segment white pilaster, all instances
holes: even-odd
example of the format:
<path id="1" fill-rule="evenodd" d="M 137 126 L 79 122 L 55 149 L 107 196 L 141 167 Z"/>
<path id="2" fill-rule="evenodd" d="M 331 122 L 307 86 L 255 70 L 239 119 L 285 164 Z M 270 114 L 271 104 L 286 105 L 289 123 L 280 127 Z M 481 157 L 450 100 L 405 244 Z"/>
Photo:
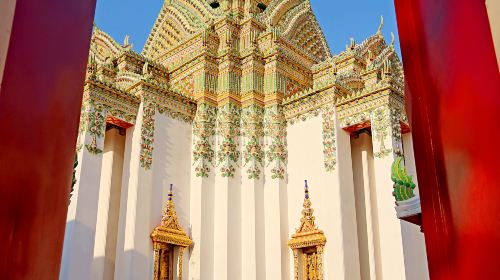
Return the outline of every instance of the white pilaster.
<path id="1" fill-rule="evenodd" d="M 60 279 L 80 279 L 84 280 L 91 279 L 91 276 L 96 228 L 99 193 L 99 186 L 101 174 L 101 167 L 103 158 L 105 122 L 105 112 L 102 106 L 94 103 L 89 100 L 84 100 L 80 126 L 80 132 L 77 149 L 78 165 L 76 169 L 76 182 L 68 211 L 60 275 Z"/>
<path id="2" fill-rule="evenodd" d="M 213 279 L 213 268 L 214 262 L 213 258 L 214 244 L 214 193 L 215 181 L 213 169 L 207 177 L 202 178 L 192 175 L 191 184 L 190 207 L 190 215 L 192 239 L 194 243 L 189 262 L 189 271 L 190 279 L 197 280 L 205 279 L 209 280 Z"/>
<path id="3" fill-rule="evenodd" d="M 375 202 L 372 196 L 372 190 L 375 186 L 373 172 L 373 156 L 372 141 L 370 135 L 366 132 L 361 132 L 359 136 L 351 141 L 352 147 L 353 174 L 356 203 L 356 211 L 358 234 L 358 240 L 360 260 L 360 267 L 362 279 L 377 279 L 376 274 L 376 265 L 374 238 L 375 240 L 373 224 L 376 219 L 373 215 L 373 208 L 372 201 Z"/>
<path id="4" fill-rule="evenodd" d="M 264 205 L 263 201 L 264 197 L 264 175 L 263 164 L 264 158 L 263 135 L 263 109 L 259 106 L 254 104 L 242 109 L 242 154 L 241 189 L 241 250 L 242 280 L 265 279 L 265 248 Z"/>
<path id="5" fill-rule="evenodd" d="M 189 261 L 189 278 L 195 280 L 212 280 L 214 275 L 214 208 L 215 170 L 214 166 L 215 160 L 215 139 L 214 141 L 216 110 L 214 106 L 204 103 L 198 104 L 196 115 L 193 124 L 193 162 L 191 170 L 190 214 L 192 239 L 194 243 Z"/>
<path id="6" fill-rule="evenodd" d="M 376 185 L 375 192 L 377 208 L 376 213 L 378 220 L 378 239 L 380 251 L 379 256 L 380 267 L 377 268 L 377 276 L 381 279 L 392 279 L 396 280 L 405 279 L 405 272 L 403 246 L 401 227 L 401 221 L 396 217 L 395 206 L 395 200 L 392 194 L 393 190 L 393 183 L 391 179 L 391 166 L 396 156 L 402 153 L 401 130 L 399 122 L 399 117 L 388 106 L 383 106 L 373 111 L 371 116 L 373 148 L 374 154 L 375 183 Z"/>
<path id="7" fill-rule="evenodd" d="M 325 223 L 324 229 L 327 233 L 327 242 L 325 248 L 325 279 L 360 279 L 360 271 L 355 202 L 350 139 L 350 134 L 341 128 L 339 121 L 335 117 L 336 159 L 335 169 L 325 175 L 326 192 L 325 196 L 330 202 L 325 204 L 328 212 L 331 219 Z"/>
<path id="8" fill-rule="evenodd" d="M 115 279 L 142 279 L 152 277 L 152 267 L 149 266 L 149 259 L 152 258 L 153 250 L 150 235 L 152 228 L 150 221 L 151 208 L 150 208 L 152 188 L 152 172 L 147 166 L 147 156 L 145 157 L 143 146 L 147 131 L 151 128 L 151 114 L 154 118 L 154 109 L 151 104 L 142 102 L 139 109 L 135 126 L 127 130 L 126 151 L 130 154 L 125 157 L 125 162 L 129 162 L 128 166 L 124 166 L 122 193 L 120 212 L 119 232 L 115 273 Z"/>
<path id="9" fill-rule="evenodd" d="M 264 172 L 264 210 L 265 216 L 264 220 L 265 234 L 265 260 L 266 279 L 289 279 L 289 249 L 287 243 L 289 237 L 288 230 L 288 209 L 287 205 L 286 172 L 287 153 L 286 140 L 286 124 L 283 113 L 279 104 L 266 108 L 264 117 L 266 156 Z"/>
<path id="10" fill-rule="evenodd" d="M 267 167 L 265 173 L 264 195 L 265 233 L 265 255 L 266 279 L 288 279 L 285 275 L 289 274 L 288 271 L 288 249 L 287 251 L 288 230 L 283 226 L 287 221 L 287 213 L 282 208 L 286 207 L 286 191 L 285 193 L 286 184 L 284 179 L 271 179 L 272 173 Z"/>
<path id="11" fill-rule="evenodd" d="M 166 200 L 168 202 L 168 185 L 173 184 L 174 200 L 177 217 L 181 226 L 189 237 L 191 235 L 190 218 L 190 198 L 191 190 L 190 186 L 191 160 L 191 137 L 192 129 L 190 124 L 178 119 L 172 118 L 170 115 L 158 112 L 155 117 L 154 143 L 152 173 L 153 171 L 152 192 L 152 197 L 150 206 L 151 216 L 151 220 L 150 224 L 154 227 L 160 225 Z M 192 247 L 187 247 L 183 253 L 183 279 L 189 279 L 189 253 Z M 178 261 L 179 251 L 177 247 L 174 253 L 174 260 Z M 179 275 L 178 264 L 174 267 L 175 275 Z M 154 257 L 149 258 L 150 266 L 154 266 Z"/>
<path id="12" fill-rule="evenodd" d="M 241 278 L 241 177 L 241 163 L 240 122 L 241 110 L 235 105 L 230 102 L 222 106 L 219 106 L 217 120 L 217 142 L 216 157 L 217 165 L 215 174 L 214 223 L 214 279 L 220 280 L 235 279 Z"/>
<path id="13" fill-rule="evenodd" d="M 94 251 L 94 258 L 92 270 L 92 279 L 114 279 L 114 270 L 116 250 L 116 244 L 121 187 L 123 166 L 124 140 L 124 136 L 120 134 L 120 129 L 116 127 L 110 129 L 105 133 L 104 150 L 101 179 L 100 183 L 98 213 Z"/>

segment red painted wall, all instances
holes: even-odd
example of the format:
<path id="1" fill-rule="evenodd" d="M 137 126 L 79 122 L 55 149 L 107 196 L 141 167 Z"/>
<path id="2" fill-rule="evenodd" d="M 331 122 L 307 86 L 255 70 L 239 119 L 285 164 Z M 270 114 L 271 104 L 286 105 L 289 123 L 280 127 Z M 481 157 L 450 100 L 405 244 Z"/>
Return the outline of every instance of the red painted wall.
<path id="1" fill-rule="evenodd" d="M 83 85 L 96 0 L 17 0 L 10 42 L 0 94 L 0 279 L 58 279 L 60 262 L 68 202 L 68 194 L 71 180 Z"/>
<path id="2" fill-rule="evenodd" d="M 412 129 L 422 207 L 423 228 L 425 235 L 431 279 L 499 279 L 500 253 L 500 130 L 496 125 L 500 123 L 500 77 L 484 0 L 395 0 L 396 11 L 404 65 L 407 90 L 407 105 Z"/>

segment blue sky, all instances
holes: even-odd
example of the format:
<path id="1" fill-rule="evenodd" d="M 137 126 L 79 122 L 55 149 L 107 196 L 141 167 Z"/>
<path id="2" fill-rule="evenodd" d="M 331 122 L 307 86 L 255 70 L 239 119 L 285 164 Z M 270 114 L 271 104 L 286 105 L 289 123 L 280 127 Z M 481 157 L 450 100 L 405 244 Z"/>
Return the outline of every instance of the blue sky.
<path id="1" fill-rule="evenodd" d="M 388 42 L 390 42 L 390 31 L 396 34 L 395 48 L 399 52 L 399 42 L 397 38 L 397 30 L 393 0 L 311 0 L 313 9 L 324 32 L 333 54 L 338 53 L 343 50 L 350 37 L 355 38 L 356 42 L 360 42 L 377 31 L 380 19 L 380 15 L 384 15 L 384 23 L 383 34 Z M 97 6 L 95 18 L 96 24 L 104 31 L 108 33 L 119 42 L 122 42 L 126 34 L 130 35 L 130 42 L 134 44 L 134 49 L 140 52 L 155 21 L 164 0 L 97 0 Z"/>

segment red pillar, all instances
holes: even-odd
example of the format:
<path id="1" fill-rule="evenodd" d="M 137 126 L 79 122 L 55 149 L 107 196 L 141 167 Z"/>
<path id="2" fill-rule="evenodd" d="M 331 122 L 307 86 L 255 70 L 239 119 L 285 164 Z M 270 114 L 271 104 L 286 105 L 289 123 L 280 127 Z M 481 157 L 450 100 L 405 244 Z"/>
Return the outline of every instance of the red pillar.
<path id="1" fill-rule="evenodd" d="M 395 0 L 396 12 L 400 37 L 406 81 L 407 107 L 413 132 L 415 154 L 422 208 L 422 215 L 431 279 L 498 279 L 500 263 L 500 180 L 500 130 L 496 125 L 500 123 L 500 77 L 484 0 Z"/>
<path id="2" fill-rule="evenodd" d="M 1 279 L 58 279 L 68 201 L 68 194 L 71 181 L 85 70 L 90 42 L 95 4 L 95 0 L 17 0 L 0 94 L 0 268 Z"/>

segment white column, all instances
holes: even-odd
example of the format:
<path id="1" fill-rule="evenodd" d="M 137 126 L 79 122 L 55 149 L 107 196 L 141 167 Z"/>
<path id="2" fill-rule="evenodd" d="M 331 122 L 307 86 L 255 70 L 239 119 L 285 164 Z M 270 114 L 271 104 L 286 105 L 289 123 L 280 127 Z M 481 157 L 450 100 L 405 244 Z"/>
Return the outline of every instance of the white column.
<path id="1" fill-rule="evenodd" d="M 242 114 L 242 147 L 241 202 L 241 243 L 242 257 L 241 261 L 242 265 L 242 280 L 265 279 L 265 248 L 264 205 L 263 201 L 264 183 L 263 163 L 264 159 L 263 134 L 262 120 L 263 116 L 263 109 L 256 105 L 252 105 L 243 109 Z"/>
<path id="2" fill-rule="evenodd" d="M 265 279 L 265 246 L 264 205 L 263 201 L 264 197 L 263 183 L 263 179 L 247 179 L 243 173 L 242 179 L 241 204 L 242 212 L 242 236 L 241 240 L 242 244 L 242 280 Z"/>
<path id="3" fill-rule="evenodd" d="M 325 270 L 325 279 L 360 279 L 360 272 L 356 218 L 355 198 L 354 191 L 350 138 L 350 134 L 341 128 L 339 121 L 335 117 L 336 159 L 335 169 L 329 172 L 325 175 L 326 197 L 332 201 L 326 204 L 326 210 L 331 218 L 325 225 L 324 230 L 330 232 L 327 236 L 327 242 L 324 250 Z"/>
<path id="4" fill-rule="evenodd" d="M 405 269 L 404 262 L 403 245 L 400 220 L 396 217 L 395 206 L 395 200 L 392 194 L 393 190 L 393 183 L 391 179 L 391 166 L 394 161 L 396 155 L 401 154 L 402 150 L 401 135 L 401 130 L 398 113 L 384 106 L 373 111 L 371 116 L 372 128 L 372 135 L 374 155 L 375 182 L 376 186 L 375 190 L 376 202 L 377 205 L 376 214 L 378 218 L 378 232 L 380 252 L 379 256 L 380 268 L 377 268 L 377 275 L 379 279 L 392 279 L 396 280 L 405 279 Z"/>
<path id="5" fill-rule="evenodd" d="M 189 278 L 195 280 L 212 280 L 214 273 L 214 201 L 215 175 L 214 171 L 215 155 L 215 145 L 214 141 L 216 110 L 214 106 L 206 103 L 198 104 L 196 115 L 193 124 L 193 162 L 191 170 L 190 214 L 192 239 L 194 243 L 189 262 Z"/>
<path id="6" fill-rule="evenodd" d="M 264 172 L 264 211 L 265 215 L 264 219 L 265 235 L 265 261 L 266 279 L 289 279 L 289 249 L 287 243 L 289 237 L 288 232 L 288 213 L 286 183 L 286 163 L 287 159 L 286 148 L 286 124 L 282 110 L 279 105 L 274 105 L 266 108 L 264 117 L 265 129 L 265 134 L 266 156 Z"/>
<path id="7" fill-rule="evenodd" d="M 209 280 L 213 279 L 213 271 L 214 262 L 213 258 L 214 246 L 214 192 L 215 182 L 213 168 L 207 177 L 197 177 L 193 174 L 191 181 L 190 215 L 192 239 L 194 243 L 189 262 L 189 274 L 190 279 L 197 280 L 205 279 Z"/>
<path id="8" fill-rule="evenodd" d="M 354 178 L 354 185 L 356 201 L 356 208 L 358 235 L 358 241 L 360 256 L 360 264 L 362 279 L 376 279 L 376 270 L 374 238 L 373 222 L 374 218 L 372 214 L 372 199 L 371 190 L 374 185 L 374 178 L 372 169 L 373 165 L 373 153 L 371 137 L 367 132 L 361 132 L 357 139 L 352 139 L 352 154 Z"/>
<path id="9" fill-rule="evenodd" d="M 220 280 L 235 279 L 241 279 L 241 173 L 240 168 L 241 164 L 240 129 L 240 121 L 241 111 L 237 106 L 231 103 L 228 103 L 222 106 L 219 106 L 217 120 L 217 138 L 215 179 L 214 218 L 214 279 Z"/>
<path id="10" fill-rule="evenodd" d="M 143 101 L 140 105 L 135 126 L 127 130 L 126 151 L 125 162 L 129 163 L 124 168 L 123 177 L 122 196 L 120 208 L 119 234 L 118 239 L 115 273 L 115 279 L 140 279 L 151 278 L 153 273 L 152 268 L 149 261 L 153 254 L 152 241 L 151 243 L 150 234 L 154 226 L 150 221 L 151 207 L 150 209 L 152 186 L 152 173 L 150 163 L 151 156 L 148 152 L 149 145 L 152 145 L 152 133 L 150 133 L 154 128 L 154 120 L 155 110 L 152 104 Z"/>
<path id="11" fill-rule="evenodd" d="M 103 162 L 101 172 L 102 174 L 100 183 L 98 212 L 94 252 L 94 259 L 92 271 L 92 279 L 114 279 L 114 270 L 116 250 L 116 244 L 120 199 L 123 165 L 123 159 L 125 136 L 120 134 L 120 128 L 116 127 L 112 127 L 111 129 L 107 130 L 105 134 Z"/>
<path id="12" fill-rule="evenodd" d="M 76 182 L 68 211 L 60 275 L 60 279 L 91 279 L 92 264 L 94 256 L 93 252 L 95 239 L 99 193 L 99 186 L 101 174 L 101 168 L 103 156 L 102 154 L 104 141 L 105 121 L 105 112 L 102 106 L 94 103 L 88 99 L 84 101 L 80 125 L 80 132 L 77 146 L 78 164 L 76 171 Z"/>

